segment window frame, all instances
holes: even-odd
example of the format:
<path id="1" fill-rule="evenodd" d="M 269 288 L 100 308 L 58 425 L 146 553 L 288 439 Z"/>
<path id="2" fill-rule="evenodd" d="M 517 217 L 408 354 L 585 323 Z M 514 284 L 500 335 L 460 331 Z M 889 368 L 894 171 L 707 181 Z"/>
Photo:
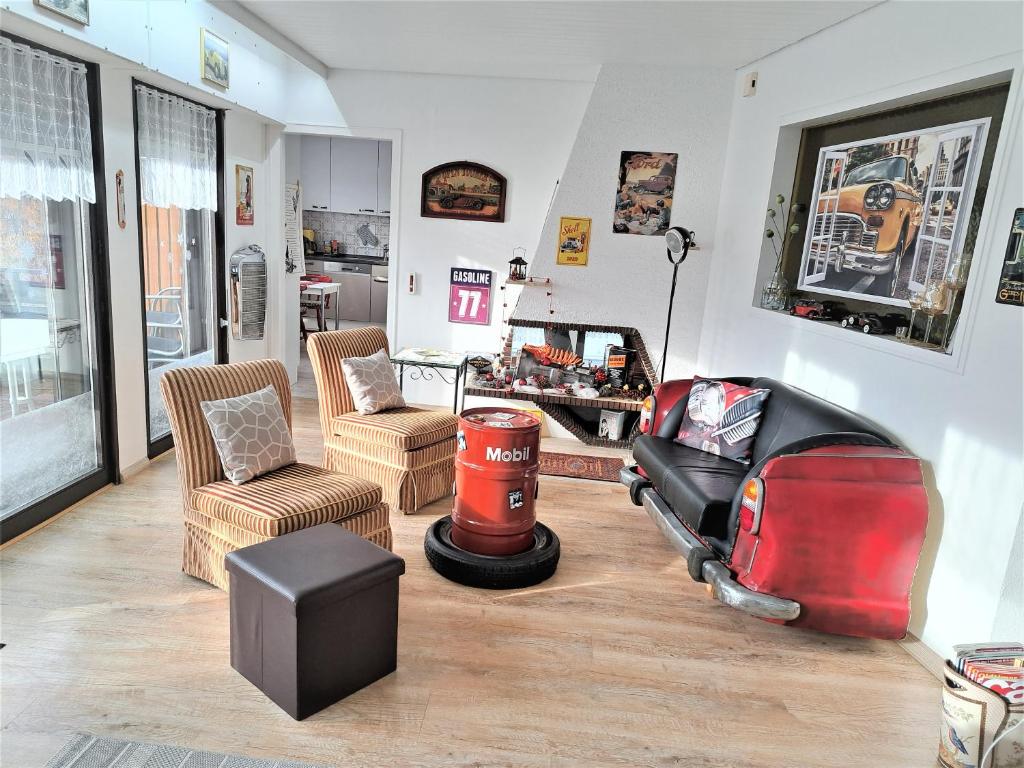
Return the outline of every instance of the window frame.
<path id="1" fill-rule="evenodd" d="M 0 525 L 0 544 L 4 544 L 29 532 L 105 486 L 122 481 L 118 459 L 118 429 L 114 371 L 106 192 L 102 107 L 99 65 L 3 30 L 0 34 L 10 40 L 83 65 L 86 69 L 96 202 L 89 205 L 89 277 L 93 290 L 91 298 L 95 351 L 96 375 L 92 383 L 100 409 L 99 427 L 101 467 L 5 518 Z"/>

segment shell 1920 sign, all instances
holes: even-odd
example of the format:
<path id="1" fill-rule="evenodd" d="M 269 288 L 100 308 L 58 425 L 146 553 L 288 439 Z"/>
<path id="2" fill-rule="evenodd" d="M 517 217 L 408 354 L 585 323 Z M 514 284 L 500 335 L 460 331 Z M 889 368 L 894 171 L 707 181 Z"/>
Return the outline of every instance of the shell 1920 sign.
<path id="1" fill-rule="evenodd" d="M 422 175 L 421 216 L 425 217 L 500 222 L 504 221 L 506 185 L 506 178 L 489 167 L 466 161 L 438 165 Z"/>

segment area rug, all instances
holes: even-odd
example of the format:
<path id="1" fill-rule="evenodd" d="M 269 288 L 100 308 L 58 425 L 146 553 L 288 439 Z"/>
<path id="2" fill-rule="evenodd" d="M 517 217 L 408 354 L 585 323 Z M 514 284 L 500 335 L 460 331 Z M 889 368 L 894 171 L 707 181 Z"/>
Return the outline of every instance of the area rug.
<path id="1" fill-rule="evenodd" d="M 539 471 L 541 475 L 549 475 L 614 482 L 619 482 L 619 472 L 624 465 L 623 460 L 611 457 L 592 456 L 541 451 L 539 459 L 540 466 Z"/>
<path id="2" fill-rule="evenodd" d="M 210 752 L 175 746 L 158 745 L 100 737 L 87 734 L 78 734 L 70 741 L 47 764 L 46 768 L 327 768 L 307 763 L 282 760 L 266 760 Z"/>

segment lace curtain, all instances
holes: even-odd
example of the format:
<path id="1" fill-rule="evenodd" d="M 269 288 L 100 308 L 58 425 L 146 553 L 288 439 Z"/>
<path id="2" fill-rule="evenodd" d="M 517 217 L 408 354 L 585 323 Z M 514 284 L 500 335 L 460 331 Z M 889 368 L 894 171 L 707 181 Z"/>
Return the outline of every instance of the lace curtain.
<path id="1" fill-rule="evenodd" d="M 216 212 L 218 205 L 217 185 L 216 112 L 195 103 L 136 84 L 137 97 L 138 143 L 142 203 L 164 208 L 173 206 L 183 209 L 205 209 Z"/>
<path id="2" fill-rule="evenodd" d="M 67 199 L 95 202 L 92 145 L 86 71 L 84 66 L 0 37 L 0 196 L 15 198 L 29 197 L 59 201 Z"/>

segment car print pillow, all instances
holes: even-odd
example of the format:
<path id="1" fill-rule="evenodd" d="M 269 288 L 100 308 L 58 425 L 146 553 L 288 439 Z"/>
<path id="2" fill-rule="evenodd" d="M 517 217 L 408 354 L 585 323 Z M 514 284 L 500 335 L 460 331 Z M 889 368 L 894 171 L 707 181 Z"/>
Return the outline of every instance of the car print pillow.
<path id="1" fill-rule="evenodd" d="M 675 442 L 749 465 L 755 435 L 760 424 L 763 406 L 770 393 L 769 389 L 757 389 L 725 382 L 695 377 L 677 437 Z"/>

